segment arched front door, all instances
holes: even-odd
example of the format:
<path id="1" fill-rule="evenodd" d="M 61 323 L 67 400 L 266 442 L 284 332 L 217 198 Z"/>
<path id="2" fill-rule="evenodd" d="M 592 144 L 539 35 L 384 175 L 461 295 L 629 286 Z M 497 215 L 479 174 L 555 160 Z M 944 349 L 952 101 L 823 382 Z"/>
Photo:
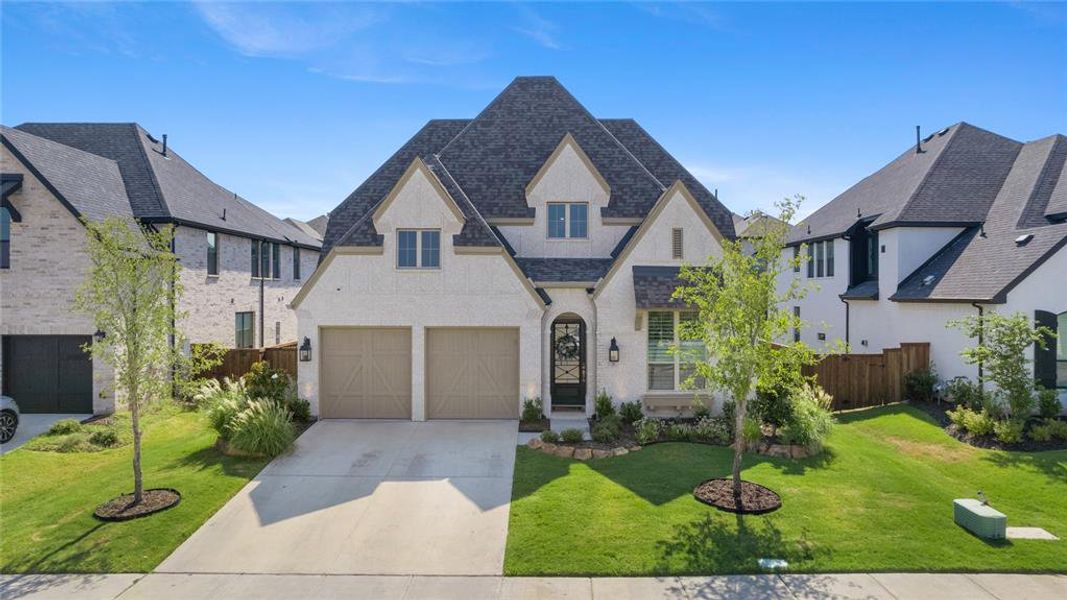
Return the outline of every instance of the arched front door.
<path id="1" fill-rule="evenodd" d="M 558 317 L 552 324 L 551 347 L 551 381 L 550 386 L 552 408 L 576 407 L 583 408 L 585 404 L 586 390 L 586 330 L 584 321 L 575 315 Z"/>

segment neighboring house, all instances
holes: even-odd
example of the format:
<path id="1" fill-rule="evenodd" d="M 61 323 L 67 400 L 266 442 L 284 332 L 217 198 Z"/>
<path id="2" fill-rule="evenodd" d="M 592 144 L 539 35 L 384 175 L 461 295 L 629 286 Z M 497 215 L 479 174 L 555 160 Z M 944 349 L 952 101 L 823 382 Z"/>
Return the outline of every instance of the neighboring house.
<path id="1" fill-rule="evenodd" d="M 799 223 L 790 236 L 793 252 L 806 252 L 811 260 L 797 272 L 786 276 L 805 278 L 819 288 L 793 307 L 810 326 L 798 334 L 800 339 L 819 348 L 838 339 L 847 341 L 854 352 L 876 353 L 904 342 L 930 342 L 933 362 L 941 377 L 978 376 L 977 367 L 964 364 L 958 353 L 973 342 L 945 324 L 948 320 L 995 311 L 1006 314 L 1020 311 L 1061 333 L 1058 342 L 1035 357 L 1035 377 L 1045 386 L 1067 388 L 1067 285 L 1063 284 L 1067 273 L 1067 136 L 1054 135 L 1024 144 L 961 122 L 933 134 Z"/>
<path id="2" fill-rule="evenodd" d="M 306 222 L 292 218 L 285 218 L 284 221 L 289 224 L 296 227 L 311 237 L 321 241 L 324 237 L 327 220 L 327 216 L 323 215 Z"/>
<path id="3" fill-rule="evenodd" d="M 596 119 L 552 77 L 522 77 L 515 80 L 474 119 L 431 120 L 330 214 L 322 264 L 294 300 L 301 338 L 311 350 L 310 361 L 298 363 L 300 392 L 320 417 L 429 419 L 448 418 L 518 418 L 522 398 L 543 397 L 546 414 L 590 414 L 596 392 L 604 389 L 616 402 L 638 400 L 650 408 L 689 408 L 697 393 L 682 388 L 690 370 L 667 350 L 676 339 L 677 323 L 688 316 L 671 298 L 682 262 L 700 263 L 721 253 L 721 240 L 734 238 L 732 214 L 632 119 Z"/>
<path id="4" fill-rule="evenodd" d="M 752 240 L 762 238 L 771 227 L 790 227 L 784 221 L 757 210 L 745 216 L 734 213 L 732 215 L 736 238 L 741 240 L 741 251 L 750 255 L 753 251 Z"/>
<path id="5" fill-rule="evenodd" d="M 214 183 L 136 124 L 62 123 L 29 123 L 2 130 L 3 207 L 0 214 L 0 327 L 3 393 L 14 397 L 24 412 L 106 413 L 113 411 L 112 375 L 104 364 L 93 364 L 80 349 L 96 332 L 90 318 L 71 311 L 74 294 L 85 278 L 89 264 L 85 242 L 86 230 L 79 219 L 102 220 L 112 216 L 136 220 L 147 226 L 175 225 L 174 249 L 182 265 L 182 282 L 185 292 L 177 308 L 186 314 L 179 325 L 190 343 L 217 342 L 229 347 L 270 345 L 296 339 L 295 316 L 287 306 L 301 284 L 317 267 L 321 242 Z"/>

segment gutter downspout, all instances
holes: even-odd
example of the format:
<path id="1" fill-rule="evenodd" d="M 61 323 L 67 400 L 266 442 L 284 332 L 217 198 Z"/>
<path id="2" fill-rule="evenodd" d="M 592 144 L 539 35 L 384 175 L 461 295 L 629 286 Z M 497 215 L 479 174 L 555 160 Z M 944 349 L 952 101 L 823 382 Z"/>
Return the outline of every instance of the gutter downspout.
<path id="1" fill-rule="evenodd" d="M 259 281 L 259 331 L 260 347 L 266 347 L 264 334 L 265 336 L 264 293 L 264 282 L 266 274 L 261 271 Z M 260 270 L 262 271 L 263 260 L 262 259 L 265 243 L 260 241 L 260 253 L 258 258 L 260 263 Z M 268 245 L 267 251 L 271 251 Z"/>
<path id="2" fill-rule="evenodd" d="M 839 300 L 844 303 L 846 308 L 845 319 L 845 332 L 846 352 L 850 351 L 850 306 L 849 302 L 845 299 L 839 296 Z"/>
<path id="3" fill-rule="evenodd" d="M 978 311 L 978 322 L 979 326 L 978 331 L 978 343 L 980 347 L 984 342 L 984 320 L 983 322 L 984 307 L 976 303 L 971 303 Z M 983 363 L 980 359 L 977 364 L 978 368 L 978 380 L 979 388 L 984 391 L 984 374 Z"/>

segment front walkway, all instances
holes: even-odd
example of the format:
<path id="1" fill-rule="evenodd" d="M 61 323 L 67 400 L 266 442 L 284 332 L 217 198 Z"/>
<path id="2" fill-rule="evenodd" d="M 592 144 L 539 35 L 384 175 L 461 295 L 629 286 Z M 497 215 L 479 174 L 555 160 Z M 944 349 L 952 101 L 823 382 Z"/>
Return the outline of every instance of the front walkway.
<path id="1" fill-rule="evenodd" d="M 156 569 L 161 573 L 343 574 L 370 575 L 501 575 L 503 567 L 518 427 L 515 421 L 439 421 L 433 422 L 325 420 L 315 424 L 299 438 L 295 451 L 272 462 Z"/>
<path id="2" fill-rule="evenodd" d="M 613 600 L 642 599 L 708 600 L 714 598 L 754 599 L 899 600 L 1061 600 L 1067 597 L 1067 575 L 929 574 L 766 575 L 670 578 L 525 578 L 482 577 L 386 576 L 167 574 L 144 575 L 0 575 L 0 599 L 43 600 L 66 598 L 85 600 L 291 600 L 331 598 L 416 599 L 508 599 L 565 598 L 569 600 L 609 599 Z"/>

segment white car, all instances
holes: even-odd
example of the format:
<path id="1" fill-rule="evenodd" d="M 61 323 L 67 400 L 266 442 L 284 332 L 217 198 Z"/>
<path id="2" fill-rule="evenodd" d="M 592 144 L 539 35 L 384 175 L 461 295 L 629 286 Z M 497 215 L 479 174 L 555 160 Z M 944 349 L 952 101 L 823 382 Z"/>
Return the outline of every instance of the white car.
<path id="1" fill-rule="evenodd" d="M 7 396 L 0 396 L 0 443 L 6 443 L 11 440 L 14 436 L 19 423 L 19 409 L 15 401 L 11 398 Z"/>

